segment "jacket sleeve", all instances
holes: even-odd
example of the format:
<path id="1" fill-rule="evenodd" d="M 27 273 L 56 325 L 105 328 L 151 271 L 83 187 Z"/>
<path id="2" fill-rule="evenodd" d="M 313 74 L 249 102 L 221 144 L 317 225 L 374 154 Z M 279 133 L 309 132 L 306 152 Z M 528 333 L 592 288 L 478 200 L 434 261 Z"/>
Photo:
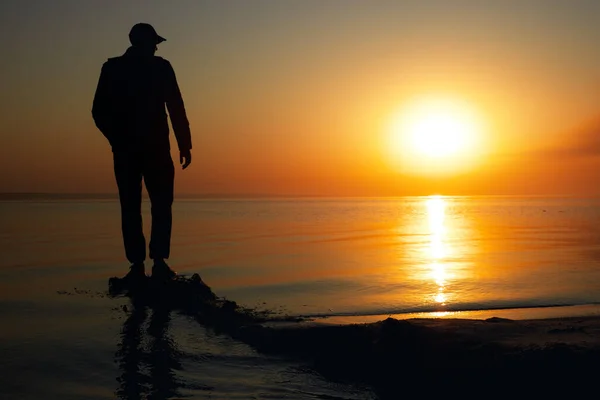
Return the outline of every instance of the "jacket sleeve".
<path id="1" fill-rule="evenodd" d="M 112 93 L 110 78 L 109 69 L 106 63 L 105 63 L 102 68 L 93 102 L 92 111 L 92 116 L 97 127 L 109 141 L 112 145 L 114 133 L 112 129 L 111 100 L 111 91 Z"/>
<path id="2" fill-rule="evenodd" d="M 191 133 L 182 97 L 176 78 L 175 73 L 170 63 L 165 60 L 166 64 L 167 85 L 166 94 L 166 104 L 180 152 L 181 151 L 189 150 L 192 148 L 191 137 Z"/>

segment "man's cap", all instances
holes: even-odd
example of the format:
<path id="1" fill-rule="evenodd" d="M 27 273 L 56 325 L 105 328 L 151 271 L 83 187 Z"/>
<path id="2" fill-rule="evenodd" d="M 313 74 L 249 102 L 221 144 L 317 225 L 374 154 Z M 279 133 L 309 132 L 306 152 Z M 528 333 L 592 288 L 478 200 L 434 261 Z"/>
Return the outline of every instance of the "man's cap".
<path id="1" fill-rule="evenodd" d="M 166 41 L 166 39 L 158 35 L 156 31 L 150 24 L 144 23 L 138 23 L 133 26 L 129 34 L 129 38 L 132 45 L 138 45 L 151 44 L 155 45 L 160 43 Z"/>

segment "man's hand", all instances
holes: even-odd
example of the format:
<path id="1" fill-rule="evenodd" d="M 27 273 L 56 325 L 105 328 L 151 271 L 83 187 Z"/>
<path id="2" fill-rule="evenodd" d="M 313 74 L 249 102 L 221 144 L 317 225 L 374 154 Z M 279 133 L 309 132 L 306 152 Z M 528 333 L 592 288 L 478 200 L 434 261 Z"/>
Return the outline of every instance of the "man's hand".
<path id="1" fill-rule="evenodd" d="M 184 151 L 180 151 L 180 164 L 182 165 L 182 169 L 186 169 L 191 163 L 192 159 L 191 150 L 182 150 Z"/>

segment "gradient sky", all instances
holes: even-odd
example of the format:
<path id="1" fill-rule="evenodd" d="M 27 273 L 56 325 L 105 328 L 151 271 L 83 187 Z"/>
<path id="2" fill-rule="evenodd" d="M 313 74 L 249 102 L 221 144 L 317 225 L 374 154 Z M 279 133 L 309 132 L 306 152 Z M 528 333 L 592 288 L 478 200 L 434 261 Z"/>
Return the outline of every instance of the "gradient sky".
<path id="1" fill-rule="evenodd" d="M 194 146 L 192 167 L 176 173 L 176 193 L 260 193 L 298 195 L 356 195 L 361 196 L 427 194 L 600 194 L 596 179 L 600 164 L 600 90 L 599 2 L 594 0 L 462 0 L 377 1 L 329 0 L 146 1 L 4 0 L 0 5 L 0 28 L 4 40 L 0 65 L 0 192 L 116 192 L 110 148 L 91 118 L 91 105 L 102 62 L 127 50 L 129 29 L 137 22 L 150 22 L 167 40 L 156 54 L 169 59 L 175 68 L 190 119 Z M 472 104 L 488 125 L 486 156 L 477 168 L 453 177 L 420 177 L 396 170 L 385 156 L 385 124 L 415 97 L 432 94 L 453 97 Z"/>

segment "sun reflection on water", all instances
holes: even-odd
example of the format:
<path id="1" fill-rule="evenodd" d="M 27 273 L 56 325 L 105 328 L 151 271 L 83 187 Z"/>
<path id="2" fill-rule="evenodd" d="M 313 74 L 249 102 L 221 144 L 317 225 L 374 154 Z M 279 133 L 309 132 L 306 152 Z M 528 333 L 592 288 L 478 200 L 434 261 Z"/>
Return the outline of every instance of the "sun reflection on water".
<path id="1" fill-rule="evenodd" d="M 445 224 L 445 214 L 446 202 L 442 196 L 431 196 L 425 201 L 429 225 L 429 247 L 427 253 L 428 266 L 430 271 L 430 276 L 435 282 L 437 286 L 437 291 L 433 297 L 436 303 L 443 306 L 446 305 L 448 298 L 446 294 L 446 288 L 449 277 L 445 261 L 450 254 L 450 250 L 445 240 L 447 232 Z"/>

